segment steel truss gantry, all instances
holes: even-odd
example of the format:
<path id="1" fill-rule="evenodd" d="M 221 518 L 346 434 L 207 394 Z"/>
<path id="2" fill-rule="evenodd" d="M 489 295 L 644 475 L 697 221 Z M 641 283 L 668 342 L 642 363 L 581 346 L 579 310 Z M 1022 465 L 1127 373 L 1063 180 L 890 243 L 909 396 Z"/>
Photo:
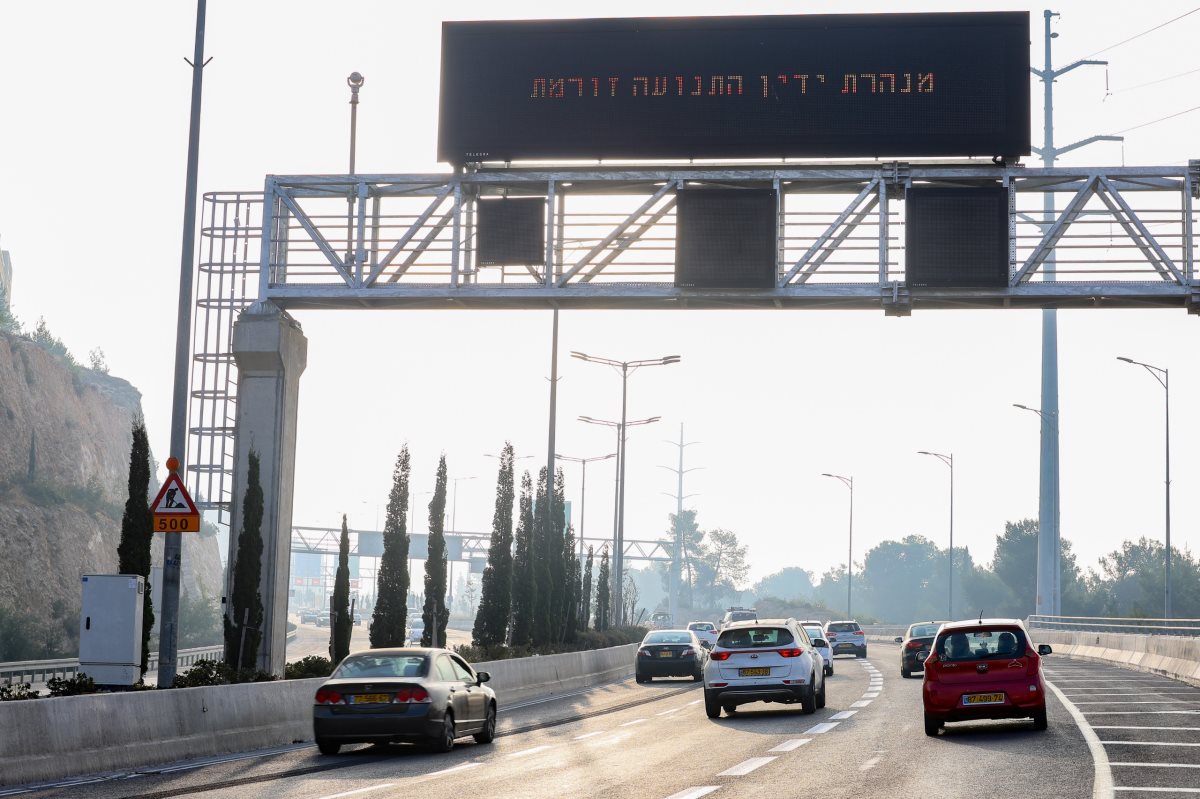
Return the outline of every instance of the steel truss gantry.
<path id="1" fill-rule="evenodd" d="M 267 176 L 264 191 L 205 195 L 191 407 L 190 477 L 204 508 L 228 508 L 236 376 L 229 345 L 235 315 L 256 299 L 288 309 L 413 308 L 493 308 L 725 309 L 738 308 L 882 309 L 888 315 L 904 316 L 916 309 L 1162 307 L 1200 311 L 1200 294 L 1195 278 L 1194 201 L 1200 197 L 1200 160 L 1176 167 L 1031 167 L 972 162 L 956 163 L 791 164 L 479 168 L 444 174 Z M 1007 186 L 1010 200 L 1009 285 L 999 288 L 910 288 L 905 284 L 904 195 L 912 185 L 977 186 Z M 777 192 L 778 249 L 775 287 L 760 289 L 683 289 L 674 286 L 675 197 L 678 189 L 699 186 L 774 188 Z M 480 199 L 503 196 L 545 197 L 545 258 L 536 265 L 487 266 L 477 259 L 475 213 Z M 1068 197 L 1060 212 L 1042 209 L 1047 191 Z"/>

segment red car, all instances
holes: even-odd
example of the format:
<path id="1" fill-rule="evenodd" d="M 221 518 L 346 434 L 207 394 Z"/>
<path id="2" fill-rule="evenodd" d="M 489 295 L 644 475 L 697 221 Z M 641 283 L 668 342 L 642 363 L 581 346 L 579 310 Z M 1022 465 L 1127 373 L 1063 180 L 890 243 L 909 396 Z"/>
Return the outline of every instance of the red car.
<path id="1" fill-rule="evenodd" d="M 1040 668 L 1040 658 L 1052 652 L 1050 645 L 1033 645 L 1021 621 L 1013 619 L 982 619 L 947 623 L 940 628 L 924 666 L 923 698 L 925 733 L 935 737 L 946 722 L 987 719 L 1032 718 L 1035 729 L 1044 730 L 1047 726 L 1045 689 Z"/>

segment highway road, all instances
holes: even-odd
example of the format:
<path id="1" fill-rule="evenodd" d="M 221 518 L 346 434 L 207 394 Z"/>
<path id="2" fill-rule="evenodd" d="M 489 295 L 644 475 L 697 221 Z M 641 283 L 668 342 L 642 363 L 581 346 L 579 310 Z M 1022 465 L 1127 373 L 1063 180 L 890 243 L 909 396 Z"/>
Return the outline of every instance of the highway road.
<path id="1" fill-rule="evenodd" d="M 921 723 L 920 680 L 900 678 L 896 646 L 873 643 L 867 660 L 839 658 L 828 686 L 828 706 L 807 717 L 794 706 L 756 704 L 714 721 L 705 717 L 699 684 L 684 680 L 659 680 L 645 686 L 626 680 L 553 701 L 501 709 L 500 737 L 490 746 L 463 740 L 450 754 L 438 755 L 412 745 L 350 747 L 334 758 L 322 757 L 311 743 L 142 771 L 71 786 L 60 785 L 23 794 L 27 797 L 164 799 L 179 796 L 230 799 L 253 796 L 311 799 L 431 797 L 447 799 L 518 797 L 545 799 L 569 796 L 675 799 L 818 796 L 822 798 L 923 796 L 950 797 L 1092 797 L 1095 775 L 1125 797 L 1129 789 L 1200 788 L 1200 726 L 1189 726 L 1200 712 L 1200 690 L 1164 678 L 1049 656 L 1047 675 L 1071 705 L 1049 696 L 1050 730 L 1038 733 L 1024 720 L 950 725 L 937 739 L 925 736 Z M 1109 764 L 1098 770 L 1093 752 Z"/>

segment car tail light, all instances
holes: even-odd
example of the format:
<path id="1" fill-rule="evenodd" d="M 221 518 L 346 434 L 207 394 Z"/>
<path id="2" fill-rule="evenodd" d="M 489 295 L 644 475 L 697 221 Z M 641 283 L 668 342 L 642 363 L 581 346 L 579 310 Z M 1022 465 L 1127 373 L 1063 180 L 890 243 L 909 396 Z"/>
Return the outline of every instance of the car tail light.
<path id="1" fill-rule="evenodd" d="M 639 657 L 651 657 L 651 653 L 649 649 L 644 647 L 639 649 L 637 653 Z"/>
<path id="2" fill-rule="evenodd" d="M 414 703 L 431 703 L 431 698 L 428 692 L 423 688 L 419 686 L 412 687 L 411 701 Z"/>
<path id="3" fill-rule="evenodd" d="M 1039 671 L 1040 665 L 1040 658 L 1036 652 L 1027 649 L 1026 653 L 1027 665 L 1026 673 L 1028 677 L 1036 677 Z"/>
<path id="4" fill-rule="evenodd" d="M 832 640 L 837 640 L 837 635 L 834 633 L 830 633 L 826 636 L 827 640 L 834 641 Z"/>
<path id="5" fill-rule="evenodd" d="M 328 689 L 322 688 L 316 692 L 315 699 L 315 704 L 328 705 L 346 704 L 344 697 L 339 692 Z"/>
<path id="6" fill-rule="evenodd" d="M 864 632 L 860 630 L 857 630 L 853 632 L 854 635 L 859 636 L 863 636 Z"/>
<path id="7" fill-rule="evenodd" d="M 787 658 L 798 657 L 803 654 L 803 650 L 798 648 L 790 648 L 778 650 L 778 654 L 782 657 Z"/>
<path id="8" fill-rule="evenodd" d="M 711 653 L 710 654 L 710 659 L 717 661 L 724 661 L 728 660 L 730 656 L 730 652 L 724 651 L 716 651 Z"/>
<path id="9" fill-rule="evenodd" d="M 924 661 L 924 676 L 926 681 L 937 680 L 939 663 L 936 655 L 932 654 Z"/>
<path id="10" fill-rule="evenodd" d="M 710 687 L 716 688 L 720 688 L 728 686 L 728 682 L 714 682 L 710 684 Z"/>
<path id="11" fill-rule="evenodd" d="M 927 646 L 922 642 L 918 640 L 910 640 L 906 645 L 907 649 L 915 650 L 919 650 Z"/>
<path id="12" fill-rule="evenodd" d="M 408 688 L 403 688 L 394 695 L 392 702 L 395 703 L 411 703 L 412 699 L 412 691 Z"/>
<path id="13" fill-rule="evenodd" d="M 680 656 L 682 658 L 695 658 L 695 651 L 689 648 L 681 653 Z"/>

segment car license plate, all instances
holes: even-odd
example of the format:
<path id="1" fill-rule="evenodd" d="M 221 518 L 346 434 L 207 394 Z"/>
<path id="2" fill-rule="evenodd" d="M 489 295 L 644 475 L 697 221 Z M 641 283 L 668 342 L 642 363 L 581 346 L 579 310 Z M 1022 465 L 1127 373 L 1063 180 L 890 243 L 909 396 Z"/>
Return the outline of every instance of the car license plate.
<path id="1" fill-rule="evenodd" d="M 928 658 L 930 652 L 923 650 L 917 652 L 916 658 L 921 661 L 923 661 Z"/>
<path id="2" fill-rule="evenodd" d="M 389 694 L 362 694 L 353 696 L 353 704 L 385 704 L 389 702 L 391 698 Z"/>
<path id="3" fill-rule="evenodd" d="M 850 643 L 838 643 L 835 647 L 840 649 L 844 648 L 854 648 L 854 645 Z"/>
<path id="4" fill-rule="evenodd" d="M 659 658 L 669 658 L 673 656 L 674 652 L 668 650 L 664 650 L 659 652 Z"/>
<path id="5" fill-rule="evenodd" d="M 770 667 L 757 667 L 755 668 L 743 668 L 739 669 L 739 676 L 746 677 L 760 677 L 769 676 L 770 672 Z"/>
<path id="6" fill-rule="evenodd" d="M 1004 700 L 1004 694 L 1000 693 L 989 693 L 985 694 L 963 695 L 963 705 L 978 705 L 1003 704 Z"/>

